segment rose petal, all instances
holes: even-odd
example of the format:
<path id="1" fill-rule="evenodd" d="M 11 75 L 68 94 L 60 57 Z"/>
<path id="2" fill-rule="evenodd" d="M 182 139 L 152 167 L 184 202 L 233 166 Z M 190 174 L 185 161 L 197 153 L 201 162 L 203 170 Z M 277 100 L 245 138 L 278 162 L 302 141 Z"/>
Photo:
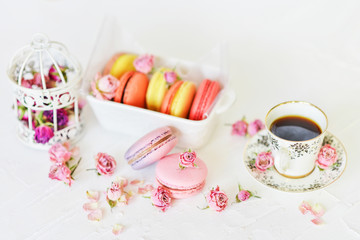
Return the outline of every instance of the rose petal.
<path id="1" fill-rule="evenodd" d="M 145 189 L 148 191 L 152 191 L 154 188 L 154 186 L 150 184 L 149 184 L 145 186 Z"/>
<path id="2" fill-rule="evenodd" d="M 114 235 L 117 235 L 121 233 L 124 227 L 124 226 L 119 224 L 115 224 L 113 227 L 112 232 Z"/>
<path id="3" fill-rule="evenodd" d="M 307 213 L 307 212 L 311 212 L 312 211 L 312 207 L 311 206 L 308 202 L 304 201 L 303 201 L 299 207 L 299 209 L 303 215 Z"/>
<path id="4" fill-rule="evenodd" d="M 317 218 L 311 220 L 311 222 L 315 224 L 315 225 L 319 225 L 323 223 L 322 219 L 317 217 Z"/>
<path id="5" fill-rule="evenodd" d="M 98 201 L 100 197 L 100 192 L 96 191 L 87 191 L 86 194 L 87 194 L 87 198 L 92 201 Z"/>
<path id="6" fill-rule="evenodd" d="M 134 180 L 129 183 L 132 185 L 136 185 L 141 184 L 141 186 L 144 182 L 142 179 L 141 181 L 137 179 Z"/>
<path id="7" fill-rule="evenodd" d="M 145 188 L 141 187 L 139 187 L 138 190 L 138 194 L 144 194 L 148 192 Z"/>
<path id="8" fill-rule="evenodd" d="M 86 203 L 83 205 L 83 209 L 86 211 L 92 211 L 98 209 L 98 203 L 96 202 L 88 202 L 90 203 Z"/>
<path id="9" fill-rule="evenodd" d="M 93 211 L 88 214 L 88 220 L 93 221 L 100 221 L 102 218 L 102 211 L 101 209 L 97 209 Z"/>
<path id="10" fill-rule="evenodd" d="M 320 217 L 325 213 L 325 209 L 324 208 L 321 204 L 317 203 L 312 207 L 312 214 L 316 217 Z"/>

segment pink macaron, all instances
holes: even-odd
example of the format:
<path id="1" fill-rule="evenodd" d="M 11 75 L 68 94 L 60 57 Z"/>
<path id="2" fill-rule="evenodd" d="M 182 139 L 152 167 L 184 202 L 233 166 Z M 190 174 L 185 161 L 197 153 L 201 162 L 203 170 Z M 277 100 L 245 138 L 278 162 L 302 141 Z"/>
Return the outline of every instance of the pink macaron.
<path id="1" fill-rule="evenodd" d="M 196 165 L 196 167 L 190 167 L 182 168 L 179 166 L 181 153 L 176 153 L 167 156 L 161 159 L 158 163 L 156 167 L 156 179 L 159 185 L 170 191 L 172 197 L 180 199 L 189 197 L 195 195 L 200 192 L 203 188 L 205 184 L 205 180 L 208 172 L 206 165 L 201 159 L 197 157 L 194 162 Z"/>
<path id="2" fill-rule="evenodd" d="M 125 154 L 125 158 L 132 168 L 136 170 L 143 168 L 151 164 L 160 159 L 170 152 L 174 148 L 177 143 L 177 139 L 170 127 L 163 127 L 154 130 L 150 132 L 141 138 L 137 141 L 129 148 Z"/>

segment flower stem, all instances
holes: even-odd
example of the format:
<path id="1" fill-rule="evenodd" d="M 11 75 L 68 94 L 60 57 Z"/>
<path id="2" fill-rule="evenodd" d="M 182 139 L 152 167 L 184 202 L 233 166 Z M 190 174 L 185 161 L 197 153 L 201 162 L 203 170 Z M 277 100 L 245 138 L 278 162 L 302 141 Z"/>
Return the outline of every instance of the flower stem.
<path id="1" fill-rule="evenodd" d="M 71 170 L 71 174 L 69 175 L 72 175 L 75 171 L 79 165 L 82 159 L 83 158 L 80 158 L 77 163 L 76 165 L 72 166 L 73 170 Z"/>

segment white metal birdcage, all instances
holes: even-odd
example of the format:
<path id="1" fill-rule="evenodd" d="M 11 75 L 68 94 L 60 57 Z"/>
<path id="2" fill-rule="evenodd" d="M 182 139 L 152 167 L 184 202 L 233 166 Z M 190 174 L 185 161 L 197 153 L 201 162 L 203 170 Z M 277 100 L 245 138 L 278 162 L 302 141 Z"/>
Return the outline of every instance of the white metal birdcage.
<path id="1" fill-rule="evenodd" d="M 79 100 L 79 92 L 81 81 L 81 67 L 77 60 L 71 55 L 63 44 L 51 41 L 43 34 L 35 34 L 30 44 L 18 50 L 12 58 L 8 67 L 7 73 L 11 83 L 12 83 L 15 97 L 14 108 L 18 122 L 18 136 L 24 143 L 37 148 L 47 148 L 56 142 L 75 141 L 80 137 L 83 127 L 81 116 L 83 104 Z"/>

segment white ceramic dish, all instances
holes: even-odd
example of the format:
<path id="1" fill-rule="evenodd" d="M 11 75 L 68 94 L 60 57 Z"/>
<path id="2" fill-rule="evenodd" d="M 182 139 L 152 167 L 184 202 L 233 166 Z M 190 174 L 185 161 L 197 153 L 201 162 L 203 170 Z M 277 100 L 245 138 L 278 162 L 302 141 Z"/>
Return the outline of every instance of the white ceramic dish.
<path id="1" fill-rule="evenodd" d="M 228 81 L 227 74 L 223 67 L 224 63 L 222 60 L 222 47 L 220 46 L 214 49 L 206 56 L 196 63 L 170 58 L 162 58 L 155 55 L 155 68 L 162 66 L 173 68 L 175 67 L 178 74 L 185 80 L 192 80 L 198 87 L 202 80 L 206 78 L 219 81 L 222 86 L 222 89 L 215 101 L 206 119 L 199 121 L 195 121 L 176 117 L 145 109 L 135 107 L 114 102 L 98 100 L 89 94 L 90 84 L 97 72 L 101 72 L 108 59 L 117 52 L 130 52 L 140 54 L 145 53 L 127 33 L 122 31 L 115 20 L 110 18 L 105 20 L 98 37 L 84 77 L 84 84 L 82 89 L 87 96 L 87 100 L 100 124 L 106 129 L 135 136 L 140 137 L 153 129 L 164 126 L 170 126 L 176 129 L 179 140 L 178 146 L 183 147 L 199 148 L 205 144 L 209 139 L 217 123 L 218 115 L 227 110 L 235 100 L 235 96 L 234 91 L 228 89 Z"/>

